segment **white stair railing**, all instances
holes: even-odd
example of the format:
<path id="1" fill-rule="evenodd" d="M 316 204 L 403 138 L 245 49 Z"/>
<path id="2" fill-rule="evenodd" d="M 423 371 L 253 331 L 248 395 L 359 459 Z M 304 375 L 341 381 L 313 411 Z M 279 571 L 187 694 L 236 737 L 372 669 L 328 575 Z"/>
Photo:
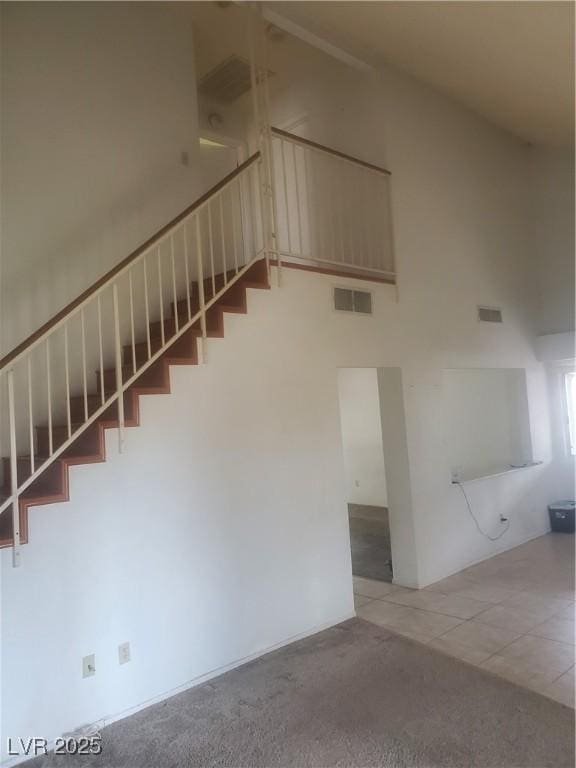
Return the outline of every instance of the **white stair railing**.
<path id="1" fill-rule="evenodd" d="M 389 171 L 309 140 L 276 128 L 271 128 L 277 237 L 277 248 L 281 258 L 314 264 L 346 272 L 365 273 L 384 280 L 395 281 L 395 271 L 392 232 Z"/>
<path id="2" fill-rule="evenodd" d="M 6 496 L 0 498 L 0 516 L 11 508 L 14 564 L 19 564 L 20 540 L 19 500 L 28 487 L 103 413 L 116 402 L 120 451 L 125 431 L 124 392 L 185 333 L 195 326 L 200 330 L 203 360 L 206 355 L 207 311 L 260 257 L 268 262 L 260 199 L 262 185 L 260 153 L 256 153 L 226 178 L 7 356 L 0 360 L 0 456 L 9 451 L 9 466 L 3 479 Z M 92 370 L 97 372 L 94 393 L 90 384 Z"/>

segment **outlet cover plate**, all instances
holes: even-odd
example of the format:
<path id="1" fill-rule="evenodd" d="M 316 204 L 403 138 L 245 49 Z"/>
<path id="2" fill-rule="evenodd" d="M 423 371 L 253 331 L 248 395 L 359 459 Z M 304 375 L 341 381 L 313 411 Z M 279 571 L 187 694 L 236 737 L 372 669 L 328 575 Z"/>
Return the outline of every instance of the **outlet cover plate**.
<path id="1" fill-rule="evenodd" d="M 131 656 L 130 655 L 130 642 L 126 642 L 118 645 L 118 658 L 119 664 L 124 664 L 130 661 Z"/>
<path id="2" fill-rule="evenodd" d="M 95 675 L 96 671 L 95 662 L 95 654 L 91 654 L 82 658 L 82 674 L 83 678 L 89 677 Z"/>

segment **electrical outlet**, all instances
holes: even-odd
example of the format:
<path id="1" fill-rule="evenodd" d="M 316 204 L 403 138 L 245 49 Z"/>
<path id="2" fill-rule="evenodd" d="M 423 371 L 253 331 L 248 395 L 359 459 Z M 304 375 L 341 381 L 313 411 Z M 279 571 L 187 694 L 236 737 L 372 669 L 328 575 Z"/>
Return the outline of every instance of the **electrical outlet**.
<path id="1" fill-rule="evenodd" d="M 130 655 L 130 642 L 126 642 L 118 645 L 118 656 L 119 664 L 124 664 L 130 661 L 131 656 Z"/>
<path id="2" fill-rule="evenodd" d="M 95 656 L 96 655 L 93 654 L 83 657 L 82 662 L 82 674 L 83 678 L 89 677 L 95 675 L 96 671 L 95 662 Z"/>
<path id="3" fill-rule="evenodd" d="M 190 165 L 190 161 L 189 154 L 187 151 L 182 151 L 181 154 L 181 164 L 184 166 L 188 166 Z"/>
<path id="4" fill-rule="evenodd" d="M 355 480 L 355 485 L 356 487 L 360 487 L 360 482 L 359 480 Z"/>

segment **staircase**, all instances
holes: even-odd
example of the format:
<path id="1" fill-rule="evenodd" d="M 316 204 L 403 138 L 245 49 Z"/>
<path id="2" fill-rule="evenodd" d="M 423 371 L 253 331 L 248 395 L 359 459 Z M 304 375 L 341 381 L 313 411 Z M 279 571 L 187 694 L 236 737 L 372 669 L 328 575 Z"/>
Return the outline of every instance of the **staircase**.
<path id="1" fill-rule="evenodd" d="M 259 150 L 0 361 L 0 547 L 12 546 L 14 565 L 19 565 L 19 546 L 29 541 L 28 508 L 69 500 L 69 466 L 105 461 L 105 429 L 118 429 L 120 449 L 124 427 L 139 426 L 139 396 L 170 393 L 170 365 L 195 365 L 205 360 L 206 338 L 224 336 L 224 313 L 246 313 L 246 290 L 268 288 L 272 256 L 280 271 L 281 263 L 341 275 L 350 275 L 374 281 L 394 283 L 396 279 L 392 248 L 388 170 L 278 129 L 271 129 Z"/>
<path id="2" fill-rule="evenodd" d="M 117 429 L 119 425 L 117 402 L 113 404 L 91 424 L 79 437 L 28 486 L 19 499 L 20 531 L 20 543 L 28 542 L 28 511 L 29 507 L 69 501 L 69 466 L 97 463 L 106 461 L 104 433 L 106 429 Z M 138 427 L 140 423 L 139 404 L 140 395 L 170 394 L 170 365 L 198 365 L 198 339 L 203 336 L 199 320 L 165 350 L 153 365 L 146 369 L 124 393 L 125 427 Z M 223 293 L 206 312 L 206 330 L 208 338 L 224 338 L 224 313 L 246 314 L 247 310 L 246 289 L 268 289 L 269 283 L 265 260 L 259 259 Z M 179 317 L 179 326 L 183 326 L 188 316 L 187 300 L 183 299 L 171 305 L 171 312 L 164 322 L 165 344 L 176 334 L 176 312 Z M 36 465 L 40 466 L 49 455 L 48 426 L 36 426 Z M 84 396 L 70 397 L 70 408 L 73 432 L 84 421 Z M 4 513 L 0 518 L 0 547 L 13 545 L 12 516 Z M 96 386 L 88 395 L 88 412 L 93 413 L 101 405 L 100 371 L 95 371 Z M 30 455 L 17 456 L 18 484 L 22 483 L 30 476 L 31 468 Z M 102 371 L 106 398 L 113 394 L 116 388 L 116 368 L 110 368 Z M 0 489 L 0 503 L 9 497 L 11 484 L 10 457 L 3 457 L 5 485 Z M 68 438 L 68 424 L 54 424 L 52 428 L 54 451 Z M 162 347 L 161 323 L 156 321 L 149 325 L 151 346 L 154 353 Z M 132 374 L 132 344 L 123 346 L 123 379 L 128 379 Z M 142 365 L 148 358 L 147 338 L 135 343 L 137 363 Z M 195 315 L 199 309 L 199 297 L 198 284 L 191 284 L 192 311 Z M 218 291 L 235 276 L 231 271 L 224 280 L 224 274 L 216 275 L 215 283 Z M 206 279 L 204 285 L 206 303 L 212 298 L 212 279 Z"/>
<path id="3" fill-rule="evenodd" d="M 105 429 L 118 429 L 120 449 L 125 427 L 138 427 L 140 395 L 170 394 L 170 365 L 197 365 L 206 356 L 206 339 L 224 337 L 224 314 L 247 312 L 247 289 L 269 288 L 269 241 L 262 212 L 260 153 L 257 152 L 0 361 L 0 437 L 2 448 L 0 492 L 0 547 L 13 546 L 15 566 L 19 564 L 19 546 L 29 541 L 28 508 L 69 500 L 69 466 L 105 462 Z M 91 377 L 89 367 L 99 361 Z"/>

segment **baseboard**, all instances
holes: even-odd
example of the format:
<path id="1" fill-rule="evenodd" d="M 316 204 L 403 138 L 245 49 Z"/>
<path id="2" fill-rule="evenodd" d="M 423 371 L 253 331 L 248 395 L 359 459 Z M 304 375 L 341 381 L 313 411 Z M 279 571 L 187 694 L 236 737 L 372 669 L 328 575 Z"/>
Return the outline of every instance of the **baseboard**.
<path id="1" fill-rule="evenodd" d="M 499 550 L 476 559 L 463 566 L 450 571 L 439 577 L 422 583 L 418 586 L 413 588 L 422 589 L 436 583 L 444 579 L 461 572 L 466 569 L 504 553 L 510 551 L 550 532 L 550 528 L 547 528 L 546 530 L 530 535 L 510 546 Z"/>
<path id="2" fill-rule="evenodd" d="M 116 713 L 108 715 L 91 724 L 82 726 L 71 732 L 62 735 L 67 736 L 74 736 L 95 734 L 103 728 L 111 724 L 126 718 L 146 708 L 163 701 L 175 695 L 203 684 L 212 679 L 252 661 L 293 643 L 314 635 L 356 617 L 355 611 L 333 620 L 313 627 L 262 649 L 254 653 L 238 659 L 230 663 L 214 669 L 202 675 L 188 681 L 179 686 L 168 690 L 134 706 Z M 33 759 L 33 755 L 19 756 L 0 761 L 1 768 L 9 768 Z M 58 737 L 56 736 L 47 744 L 48 750 L 52 750 Z"/>
<path id="3" fill-rule="evenodd" d="M 419 583 L 408 581 L 397 580 L 393 578 L 391 583 L 396 586 L 399 586 L 410 589 L 418 589 L 422 588 Z"/>

